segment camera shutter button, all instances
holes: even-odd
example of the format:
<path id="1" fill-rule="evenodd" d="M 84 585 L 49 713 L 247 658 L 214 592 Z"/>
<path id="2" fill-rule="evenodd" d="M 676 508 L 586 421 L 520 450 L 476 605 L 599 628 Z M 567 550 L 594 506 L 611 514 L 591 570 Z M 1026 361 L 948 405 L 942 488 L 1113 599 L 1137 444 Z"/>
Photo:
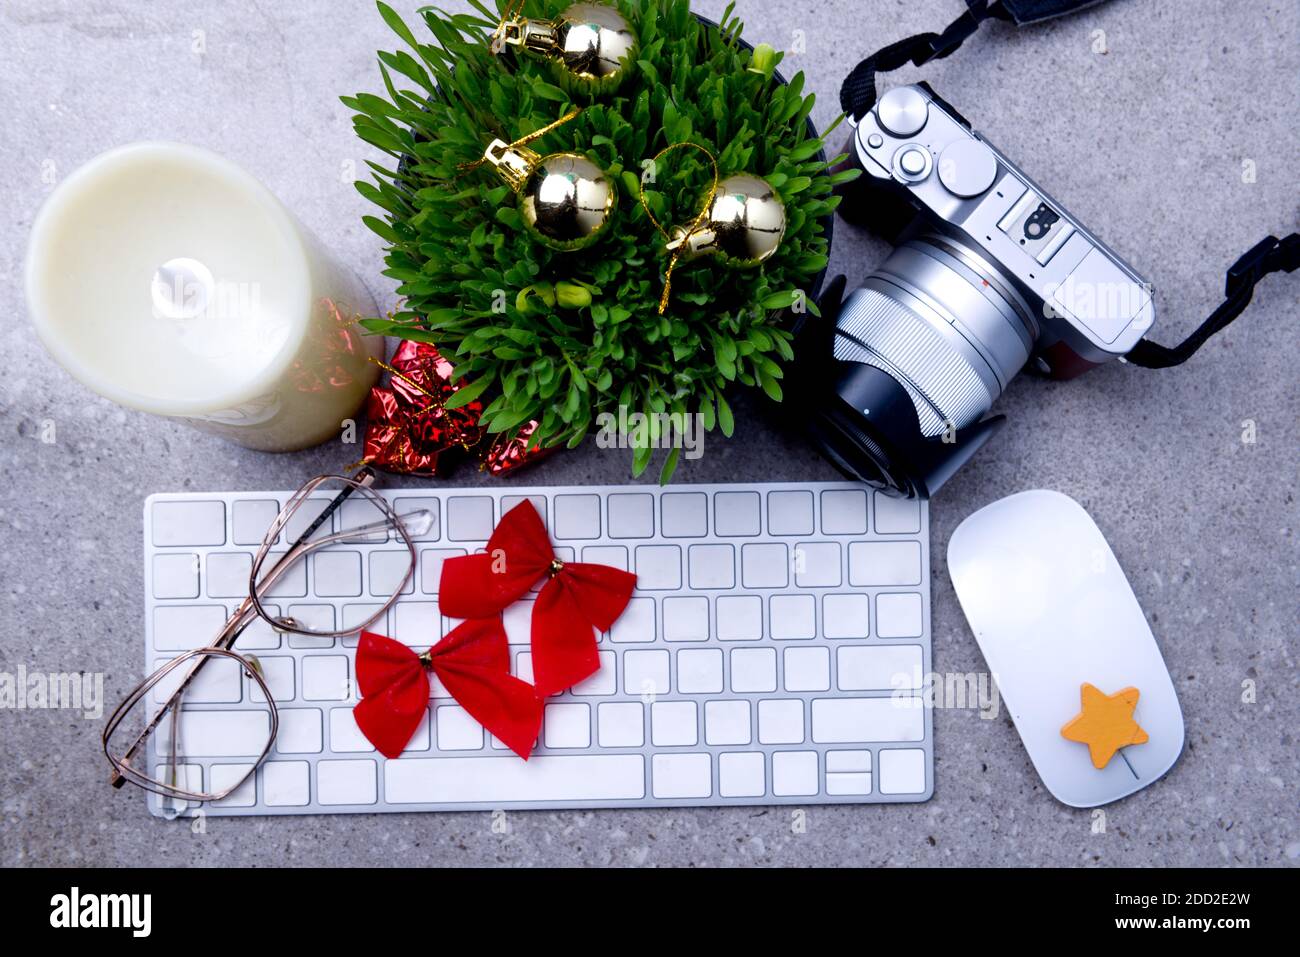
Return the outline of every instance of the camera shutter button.
<path id="1" fill-rule="evenodd" d="M 876 108 L 877 121 L 888 132 L 898 137 L 909 137 L 915 135 L 925 126 L 928 116 L 928 102 L 920 92 L 910 87 L 897 87 L 885 93 L 880 99 Z"/>
<path id="2" fill-rule="evenodd" d="M 958 197 L 968 198 L 980 195 L 993 185 L 997 172 L 997 162 L 991 150 L 982 142 L 972 139 L 963 139 L 949 145 L 940 154 L 938 168 L 940 181 L 947 190 Z"/>

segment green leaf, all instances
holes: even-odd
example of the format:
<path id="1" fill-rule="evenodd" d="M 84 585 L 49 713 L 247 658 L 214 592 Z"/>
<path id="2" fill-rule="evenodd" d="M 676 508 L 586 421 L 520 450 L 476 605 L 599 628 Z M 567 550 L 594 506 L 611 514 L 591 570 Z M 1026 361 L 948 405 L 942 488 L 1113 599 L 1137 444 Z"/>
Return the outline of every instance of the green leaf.
<path id="1" fill-rule="evenodd" d="M 448 410 L 460 408 L 475 401 L 494 382 L 490 376 L 482 376 L 458 389 L 451 398 L 444 401 L 443 406 Z"/>

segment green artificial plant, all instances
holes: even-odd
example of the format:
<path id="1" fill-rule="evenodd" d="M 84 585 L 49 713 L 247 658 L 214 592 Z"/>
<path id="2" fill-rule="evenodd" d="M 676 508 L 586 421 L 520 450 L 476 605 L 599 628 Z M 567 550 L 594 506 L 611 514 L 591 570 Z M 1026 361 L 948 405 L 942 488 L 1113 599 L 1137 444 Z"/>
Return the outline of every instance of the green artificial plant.
<path id="1" fill-rule="evenodd" d="M 359 137 L 388 155 L 388 163 L 369 163 L 375 178 L 356 185 L 383 213 L 364 220 L 388 245 L 385 274 L 399 283 L 400 309 L 387 318 L 366 320 L 369 331 L 433 343 L 469 382 L 447 404 L 454 408 L 481 396 L 487 404 L 481 420 L 491 433 L 514 434 L 532 419 L 540 423 L 533 437 L 544 446 L 580 444 L 601 412 L 672 413 L 698 414 L 705 428 L 731 436 L 735 423 L 725 394 L 735 385 L 757 386 L 779 401 L 782 364 L 792 358 L 789 306 L 817 312 L 809 289 L 828 264 L 824 220 L 838 204 L 831 188 L 850 173 L 831 174 L 821 139 L 810 136 L 806 120 L 815 102 L 799 72 L 785 85 L 772 75 L 781 56 L 767 46 L 751 51 L 738 42 L 743 27 L 728 8 L 720 26 L 701 23 L 686 0 L 616 0 L 639 39 L 637 61 L 615 94 L 574 102 L 557 80 L 552 63 L 523 53 L 492 54 L 489 43 L 500 14 L 473 0 L 477 14 L 455 14 L 424 7 L 421 27 L 411 27 L 381 1 L 379 11 L 406 49 L 378 54 L 386 94 L 344 97 Z M 603 167 L 620 188 L 615 219 L 597 245 L 578 253 L 552 252 L 525 232 L 510 189 L 487 167 L 464 171 L 496 136 L 509 141 L 548 125 L 573 107 L 586 107 L 578 117 L 530 146 L 540 152 L 581 152 Z M 661 223 L 685 225 L 694 218 L 712 179 L 706 160 L 694 150 L 677 150 L 657 163 L 648 162 L 665 147 L 685 140 L 701 145 L 715 155 L 722 177 L 746 171 L 765 178 L 784 200 L 788 227 L 777 253 L 760 267 L 741 271 L 707 258 L 676 270 L 667 311 L 657 312 L 666 266 L 665 242 L 637 198 L 645 175 L 645 197 Z M 641 474 L 653 457 L 658 437 L 652 427 L 633 450 L 633 472 Z M 526 0 L 525 17 L 554 17 L 571 0 Z M 660 479 L 667 482 L 678 462 L 676 449 L 664 461 Z"/>

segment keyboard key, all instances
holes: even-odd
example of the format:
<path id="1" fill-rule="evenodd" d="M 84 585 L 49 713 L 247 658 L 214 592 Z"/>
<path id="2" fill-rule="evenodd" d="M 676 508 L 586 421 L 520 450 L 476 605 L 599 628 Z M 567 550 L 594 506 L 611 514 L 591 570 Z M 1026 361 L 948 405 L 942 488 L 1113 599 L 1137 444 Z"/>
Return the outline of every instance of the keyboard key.
<path id="1" fill-rule="evenodd" d="M 823 534 L 832 535 L 850 534 L 855 535 L 865 534 L 868 528 L 867 509 L 867 495 L 865 490 L 850 489 L 848 490 L 826 490 L 821 495 L 821 521 Z"/>
<path id="2" fill-rule="evenodd" d="M 867 750 L 828 750 L 825 754 L 826 771 L 830 773 L 851 772 L 860 773 L 871 773 L 871 752 Z"/>
<path id="3" fill-rule="evenodd" d="M 259 657 L 263 680 L 269 689 L 273 700 L 277 702 L 288 701 L 295 699 L 295 666 L 293 658 L 280 656 Z M 265 697 L 259 685 L 251 678 L 246 677 L 250 701 L 265 702 Z"/>
<path id="4" fill-rule="evenodd" d="M 216 711 L 182 710 L 179 721 L 181 750 L 187 758 L 259 757 L 270 739 L 270 714 L 266 708 L 249 710 L 224 710 Z M 158 727 L 153 737 L 158 755 L 167 755 L 170 749 L 173 721 L 165 720 Z"/>
<path id="5" fill-rule="evenodd" d="M 751 709 L 749 701 L 741 699 L 711 701 L 705 702 L 705 740 L 709 746 L 729 745 L 745 745 L 751 742 Z"/>
<path id="6" fill-rule="evenodd" d="M 698 729 L 697 708 L 695 702 L 655 702 L 651 707 L 652 742 L 656 747 L 693 746 L 698 743 Z"/>
<path id="7" fill-rule="evenodd" d="M 286 614 L 300 626 L 315 631 L 331 631 L 335 629 L 335 610 L 332 605 L 318 604 L 294 604 L 287 607 Z M 319 635 L 304 635 L 288 632 L 289 647 L 294 648 L 320 649 L 333 647 L 334 637 Z"/>
<path id="8" fill-rule="evenodd" d="M 368 753 L 377 750 L 365 737 L 357 726 L 352 708 L 348 707 L 331 708 L 329 742 L 331 751 L 348 753 L 359 752 Z"/>
<path id="9" fill-rule="evenodd" d="M 871 794 L 871 752 L 826 752 L 826 793 L 841 796 L 848 794 Z"/>
<path id="10" fill-rule="evenodd" d="M 919 585 L 921 581 L 921 547 L 918 541 L 902 542 L 852 542 L 849 547 L 849 581 L 852 586 L 878 586 Z"/>
<path id="11" fill-rule="evenodd" d="M 486 542 L 492 533 L 494 525 L 494 500 L 488 496 L 454 496 L 447 499 L 447 538 L 452 541 Z"/>
<path id="12" fill-rule="evenodd" d="M 318 517 L 331 505 L 334 495 L 319 495 L 308 498 L 294 512 L 286 524 L 283 533 L 283 541 L 287 547 L 291 547 L 303 539 L 307 529 L 313 525 Z M 338 516 L 336 510 L 312 532 L 309 541 L 318 540 L 330 534 L 335 530 Z"/>
<path id="13" fill-rule="evenodd" d="M 610 634 L 611 640 L 616 643 L 651 642 L 655 640 L 655 617 L 654 600 L 650 598 L 638 598 L 634 597 L 629 602 L 623 613 L 613 624 Z"/>
<path id="14" fill-rule="evenodd" d="M 393 607 L 393 639 L 422 652 L 437 643 L 442 638 L 441 617 L 438 606 L 435 602 L 421 602 L 401 601 Z"/>
<path id="15" fill-rule="evenodd" d="M 789 559 L 787 546 L 782 543 L 756 543 L 742 545 L 742 583 L 745 588 L 785 588 L 789 582 Z"/>
<path id="16" fill-rule="evenodd" d="M 882 794 L 917 794 L 924 793 L 926 789 L 925 776 L 925 751 L 918 749 L 883 749 L 878 752 L 880 768 L 880 790 Z"/>
<path id="17" fill-rule="evenodd" d="M 369 591 L 372 596 L 386 599 L 397 593 L 409 594 L 413 592 L 413 577 L 403 580 L 411 566 L 411 557 L 409 551 L 403 550 L 377 550 L 369 553 Z"/>
<path id="18" fill-rule="evenodd" d="M 394 511 L 399 517 L 421 511 L 426 511 L 430 513 L 429 529 L 422 535 L 413 535 L 408 527 L 408 533 L 414 542 L 424 542 L 437 541 L 440 536 L 440 501 L 433 497 L 400 497 L 393 500 L 392 505 Z"/>
<path id="19" fill-rule="evenodd" d="M 570 689 L 572 695 L 581 697 L 590 696 L 605 696 L 617 694 L 617 655 L 611 651 L 599 651 L 600 667 L 594 674 Z"/>
<path id="20" fill-rule="evenodd" d="M 307 563 L 299 559 L 282 571 L 280 576 L 266 592 L 267 596 L 276 598 L 305 597 L 307 593 Z M 262 564 L 260 580 L 264 580 L 266 575 L 284 555 L 284 551 L 270 552 Z M 247 576 L 243 593 L 247 593 Z"/>
<path id="21" fill-rule="evenodd" d="M 521 599 L 506 607 L 502 616 L 503 626 L 507 636 L 508 643 L 512 645 L 531 645 L 531 624 L 534 605 L 534 599 Z"/>
<path id="22" fill-rule="evenodd" d="M 823 634 L 828 639 L 841 639 L 864 638 L 869 637 L 869 620 L 870 596 L 861 594 L 838 594 L 823 596 Z"/>
<path id="23" fill-rule="evenodd" d="M 231 508 L 232 520 L 232 542 L 237 545 L 259 546 L 277 517 L 280 509 L 279 503 L 274 500 L 240 500 L 233 503 Z"/>
<path id="24" fill-rule="evenodd" d="M 773 775 L 772 790 L 775 796 L 810 796 L 818 793 L 818 767 L 817 752 L 775 752 L 772 756 Z"/>
<path id="25" fill-rule="evenodd" d="M 678 670 L 677 689 L 680 694 L 717 694 L 723 692 L 723 652 L 719 649 L 682 649 L 676 656 Z"/>
<path id="26" fill-rule="evenodd" d="M 708 599 L 701 596 L 668 597 L 663 600 L 663 624 L 664 640 L 668 642 L 689 642 L 706 641 L 709 637 L 709 622 Z"/>
<path id="27" fill-rule="evenodd" d="M 511 672 L 518 679 L 529 684 L 533 684 L 532 656 L 531 652 L 519 652 L 515 657 L 515 662 Z M 435 676 L 431 681 L 432 697 L 450 697 L 450 693 L 446 691 L 443 685 Z"/>
<path id="28" fill-rule="evenodd" d="M 763 629 L 763 604 L 761 596 L 751 595 L 739 595 L 735 596 L 719 596 L 716 600 L 716 606 L 719 641 L 749 641 L 761 639 Z"/>
<path id="29" fill-rule="evenodd" d="M 220 632 L 228 617 L 226 607 L 219 605 L 176 605 L 155 607 L 153 618 L 153 648 L 162 651 L 186 651 L 207 646 Z"/>
<path id="30" fill-rule="evenodd" d="M 664 492 L 660 499 L 662 535 L 671 538 L 702 537 L 708 535 L 707 503 L 708 499 L 706 493 L 694 492 Z"/>
<path id="31" fill-rule="evenodd" d="M 182 764 L 174 768 L 169 764 L 158 764 L 154 770 L 154 780 L 163 781 L 171 781 L 183 789 L 195 792 L 203 792 L 203 770 L 200 765 L 190 764 Z M 192 807 L 198 807 L 198 802 L 188 802 L 183 799 L 151 794 L 147 797 L 151 804 L 160 806 L 164 813 L 181 813 Z"/>
<path id="32" fill-rule="evenodd" d="M 419 552 L 419 563 L 421 582 L 421 591 L 427 594 L 437 594 L 439 590 L 443 562 L 448 558 L 464 556 L 468 553 L 463 549 L 424 549 Z"/>
<path id="33" fill-rule="evenodd" d="M 391 803 L 484 803 L 498 808 L 516 802 L 635 800 L 645 797 L 645 761 L 641 754 L 616 754 L 608 755 L 539 755 L 524 763 L 515 756 L 408 759 L 384 763 L 385 799 Z"/>
<path id="34" fill-rule="evenodd" d="M 872 793 L 872 777 L 870 772 L 842 773 L 837 772 L 833 773 L 828 771 L 826 775 L 826 794 L 837 796 L 864 796 Z"/>
<path id="35" fill-rule="evenodd" d="M 783 670 L 785 690 L 793 692 L 826 691 L 830 690 L 830 659 L 829 650 L 824 647 L 797 647 L 784 649 L 784 665 Z"/>
<path id="36" fill-rule="evenodd" d="M 771 692 L 776 691 L 776 651 L 771 648 L 738 648 L 731 651 L 731 681 L 732 691 L 740 693 Z"/>
<path id="37" fill-rule="evenodd" d="M 598 705 L 598 740 L 602 748 L 628 747 L 640 747 L 644 745 L 644 706 L 638 702 L 609 702 Z"/>
<path id="38" fill-rule="evenodd" d="M 838 587 L 842 584 L 841 567 L 841 549 L 838 543 L 801 542 L 794 549 L 794 564 L 796 584 L 804 588 L 819 587 Z"/>
<path id="39" fill-rule="evenodd" d="M 760 532 L 760 497 L 758 492 L 717 492 L 714 497 L 714 518 L 715 532 L 719 537 L 757 536 Z"/>
<path id="40" fill-rule="evenodd" d="M 233 553 L 210 553 L 206 560 L 207 577 L 206 590 L 208 597 L 242 599 L 248 596 L 252 558 L 250 554 L 242 552 Z M 268 570 L 272 561 L 269 557 L 263 567 Z"/>
<path id="41" fill-rule="evenodd" d="M 905 594 L 879 594 L 876 599 L 877 617 L 877 633 L 879 638 L 911 638 L 920 637 L 923 633 L 923 603 L 921 594 L 909 593 Z"/>
<path id="42" fill-rule="evenodd" d="M 623 546 L 587 546 L 582 549 L 582 562 L 605 565 L 627 571 L 629 570 L 629 561 L 627 548 Z"/>
<path id="43" fill-rule="evenodd" d="M 252 764 L 213 764 L 210 769 L 210 781 L 211 793 L 220 793 L 232 787 L 236 789 L 223 799 L 213 802 L 212 806 L 223 808 L 233 808 L 253 807 L 256 803 L 256 775 L 248 773 L 254 769 Z"/>
<path id="44" fill-rule="evenodd" d="M 237 703 L 242 700 L 243 682 L 241 665 L 232 659 L 214 657 L 208 659 L 187 686 L 184 699 L 185 703 Z M 199 659 L 191 659 L 175 667 L 168 675 L 157 682 L 151 690 L 152 701 L 160 706 L 170 699 L 197 663 Z M 169 657 L 156 659 L 153 666 L 156 671 L 173 659 Z"/>
<path id="45" fill-rule="evenodd" d="M 812 703 L 812 741 L 819 743 L 833 743 L 901 741 L 921 741 L 924 735 L 924 709 L 919 706 L 920 699 L 907 699 L 917 706 L 909 706 L 889 696 L 872 698 L 815 699 Z"/>
<path id="46" fill-rule="evenodd" d="M 562 540 L 599 538 L 601 533 L 601 500 L 599 495 L 557 495 L 554 501 L 555 515 L 554 538 Z"/>
<path id="47" fill-rule="evenodd" d="M 735 553 L 734 546 L 727 544 L 698 544 L 689 546 L 688 552 L 690 588 L 695 589 L 731 589 L 735 587 Z"/>
<path id="48" fill-rule="evenodd" d="M 260 616 L 254 616 L 243 632 L 239 636 L 236 642 L 235 650 L 242 652 L 276 649 L 281 647 L 282 635 Z M 275 617 L 280 614 L 280 606 L 272 604 L 264 604 L 263 607 L 269 616 Z"/>
<path id="49" fill-rule="evenodd" d="M 655 754 L 652 760 L 653 796 L 660 799 L 704 798 L 712 794 L 712 762 L 709 753 L 695 754 Z"/>
<path id="50" fill-rule="evenodd" d="M 637 581 L 637 588 L 644 591 L 653 590 L 675 590 L 681 588 L 682 578 L 682 555 L 680 545 L 643 545 L 635 547 L 635 558 Z"/>
<path id="51" fill-rule="evenodd" d="M 875 516 L 876 514 L 875 531 L 880 534 L 916 534 L 920 532 L 921 523 L 920 516 L 920 504 L 918 500 L 899 498 L 877 491 L 874 496 Z"/>
<path id="52" fill-rule="evenodd" d="M 837 665 L 838 685 L 841 690 L 886 690 L 920 688 L 923 649 L 918 645 L 897 646 L 851 646 L 837 648 Z"/>
<path id="53" fill-rule="evenodd" d="M 483 748 L 483 728 L 462 707 L 451 705 L 436 708 L 435 725 L 438 748 L 445 751 L 479 750 Z"/>
<path id="54" fill-rule="evenodd" d="M 383 609 L 382 603 L 357 603 L 342 606 L 341 622 L 344 629 L 351 629 L 353 633 L 342 638 L 343 647 L 357 647 L 361 628 L 383 634 L 388 634 L 386 616 L 381 613 Z M 377 613 L 381 614 L 377 620 L 366 624 Z"/>
<path id="55" fill-rule="evenodd" d="M 302 696 L 305 700 L 336 701 L 347 700 L 351 695 L 348 658 L 341 656 L 309 656 L 302 659 L 302 672 L 303 692 Z"/>
<path id="56" fill-rule="evenodd" d="M 761 700 L 758 705 L 758 736 L 760 744 L 797 744 L 805 741 L 803 700 L 799 699 Z"/>
<path id="57" fill-rule="evenodd" d="M 414 734 L 408 742 L 402 753 L 406 754 L 429 751 L 431 744 L 431 714 L 426 710 Z"/>
<path id="58" fill-rule="evenodd" d="M 153 559 L 152 574 L 153 597 L 161 599 L 193 599 L 199 596 L 199 556 L 194 552 L 156 554 Z"/>
<path id="59" fill-rule="evenodd" d="M 385 520 L 387 517 L 368 500 L 358 495 L 354 495 L 341 504 L 337 513 L 337 526 L 340 531 L 358 531 L 344 540 L 350 543 L 381 543 L 389 540 L 393 530 L 386 527 L 374 528 L 363 533 L 358 530 Z"/>
<path id="60" fill-rule="evenodd" d="M 306 708 L 288 708 L 279 710 L 279 726 L 274 749 L 281 754 L 320 753 L 323 749 L 322 711 L 316 709 Z"/>
<path id="61" fill-rule="evenodd" d="M 367 759 L 355 760 L 323 760 L 317 763 L 318 802 L 323 805 L 372 805 L 377 802 L 378 776 L 376 761 Z"/>
<path id="62" fill-rule="evenodd" d="M 582 703 L 555 703 L 546 705 L 542 730 L 544 743 L 547 748 L 589 748 L 591 743 L 591 718 L 589 705 Z"/>
<path id="63" fill-rule="evenodd" d="M 670 654 L 665 650 L 630 650 L 623 653 L 624 683 L 624 693 L 649 698 L 669 692 Z"/>
<path id="64" fill-rule="evenodd" d="M 524 496 L 515 495 L 511 496 L 503 496 L 500 501 L 502 517 L 508 513 L 519 504 L 526 500 L 531 502 L 544 524 L 549 527 L 547 501 L 545 495 L 532 495 Z"/>
<path id="65" fill-rule="evenodd" d="M 311 556 L 313 578 L 315 594 L 322 597 L 359 597 L 362 592 L 362 558 L 360 552 L 342 549 L 329 549 Z"/>
<path id="66" fill-rule="evenodd" d="M 304 761 L 269 761 L 262 765 L 259 773 L 262 779 L 261 788 L 264 803 L 269 806 L 305 806 L 310 803 L 309 764 Z"/>
<path id="67" fill-rule="evenodd" d="M 224 545 L 226 541 L 225 506 L 222 501 L 154 501 L 151 508 L 151 524 L 153 545 L 162 547 L 183 546 L 215 546 Z"/>
<path id="68" fill-rule="evenodd" d="M 618 539 L 629 538 L 648 538 L 654 535 L 654 495 L 639 493 L 628 493 L 607 495 L 608 531 L 609 537 Z"/>
<path id="69" fill-rule="evenodd" d="M 770 629 L 771 637 L 776 640 L 803 640 L 812 639 L 816 634 L 816 624 L 815 620 L 816 600 L 813 595 L 773 595 L 770 600 Z"/>
<path id="70" fill-rule="evenodd" d="M 732 752 L 719 755 L 719 794 L 723 797 L 762 797 L 765 793 L 765 772 L 764 755 L 760 752 L 749 753 L 739 752 Z"/>
<path id="71" fill-rule="evenodd" d="M 768 530 L 770 535 L 810 535 L 814 533 L 813 496 L 811 492 L 798 490 L 768 492 Z"/>

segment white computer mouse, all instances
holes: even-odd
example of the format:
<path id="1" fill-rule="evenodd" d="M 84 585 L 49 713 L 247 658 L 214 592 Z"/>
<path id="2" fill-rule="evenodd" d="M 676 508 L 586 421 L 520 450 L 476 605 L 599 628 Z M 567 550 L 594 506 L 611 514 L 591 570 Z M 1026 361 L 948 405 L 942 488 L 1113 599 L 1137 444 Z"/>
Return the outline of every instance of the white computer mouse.
<path id="1" fill-rule="evenodd" d="M 1074 807 L 1094 807 L 1120 799 L 1154 782 L 1173 766 L 1183 747 L 1184 725 L 1174 686 L 1148 623 L 1105 538 L 1085 510 L 1066 494 L 1034 489 L 999 500 L 972 514 L 955 529 L 947 550 L 949 572 L 962 607 L 1016 727 L 1045 786 L 1059 801 Z"/>

